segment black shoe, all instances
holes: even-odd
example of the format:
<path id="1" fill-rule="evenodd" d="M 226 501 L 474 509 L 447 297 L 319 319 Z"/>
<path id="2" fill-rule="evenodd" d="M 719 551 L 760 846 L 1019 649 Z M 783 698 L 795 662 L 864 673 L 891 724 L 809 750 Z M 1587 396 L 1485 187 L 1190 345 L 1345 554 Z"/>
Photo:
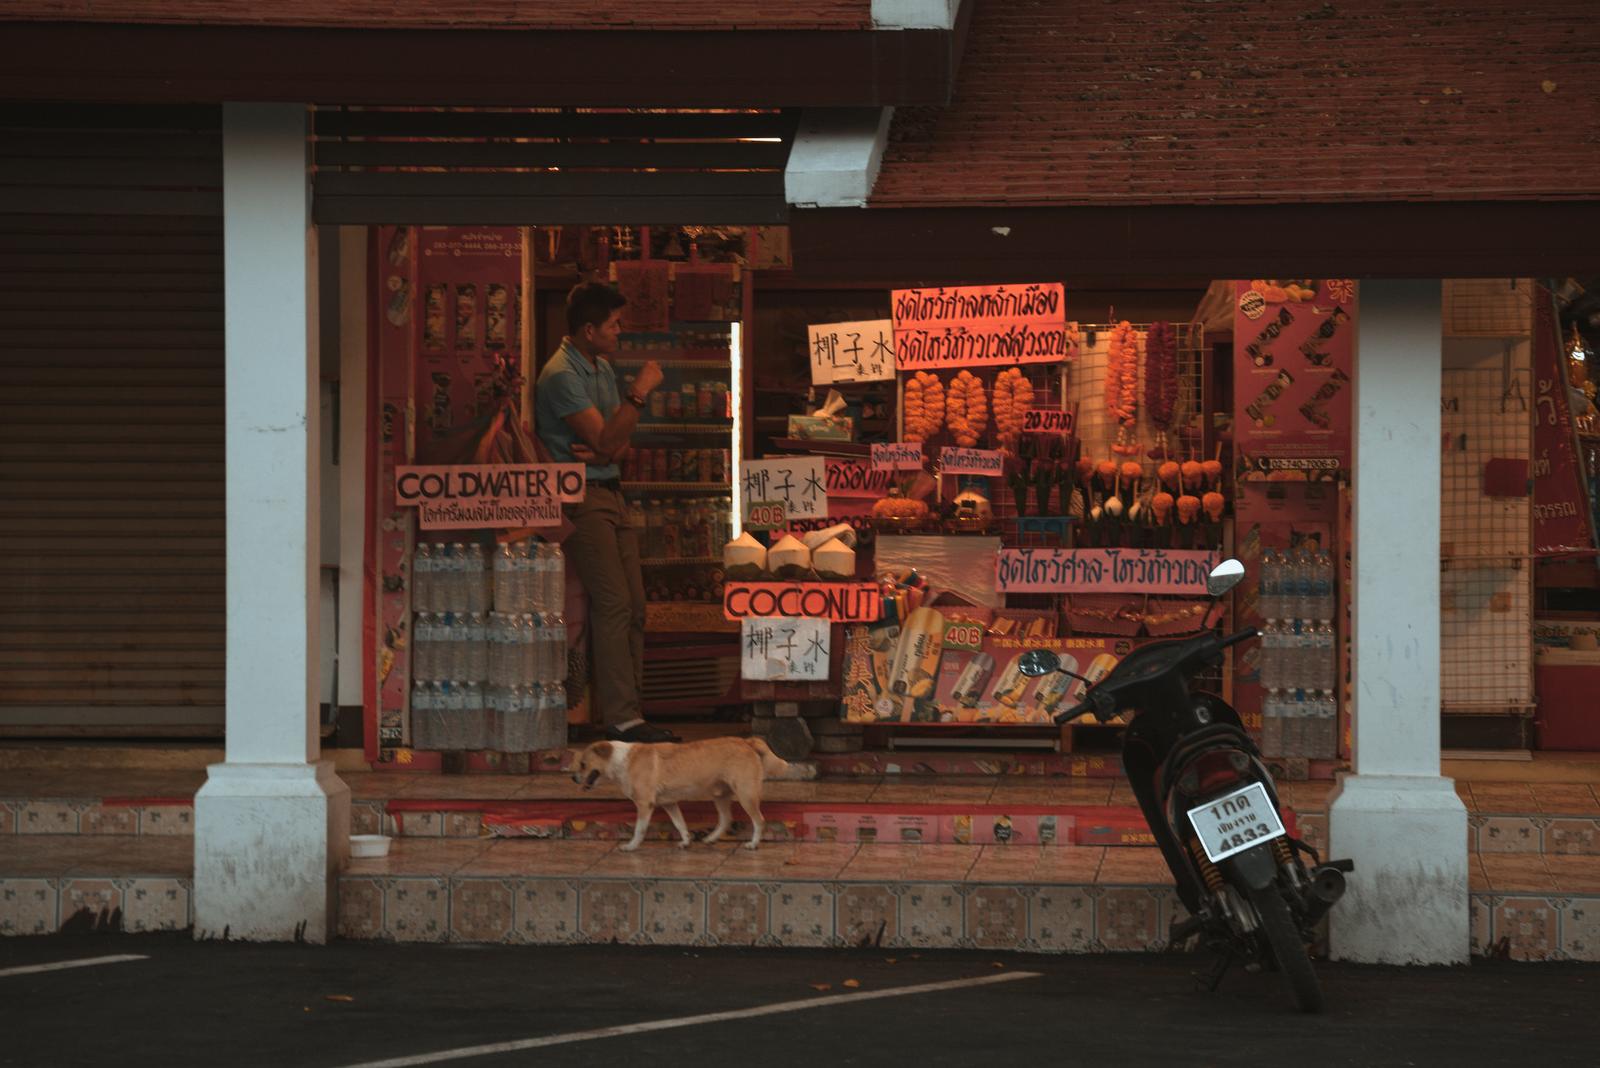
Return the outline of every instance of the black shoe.
<path id="1" fill-rule="evenodd" d="M 681 741 L 679 736 L 667 729 L 650 723 L 640 723 L 625 729 L 614 726 L 607 727 L 605 733 L 609 740 L 650 744 L 661 743 L 676 743 Z"/>

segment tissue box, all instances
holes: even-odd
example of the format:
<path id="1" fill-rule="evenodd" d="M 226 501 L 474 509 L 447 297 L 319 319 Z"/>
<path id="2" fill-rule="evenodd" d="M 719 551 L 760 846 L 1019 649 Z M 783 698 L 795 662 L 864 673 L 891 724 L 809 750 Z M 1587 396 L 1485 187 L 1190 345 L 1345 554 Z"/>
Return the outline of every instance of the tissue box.
<path id="1" fill-rule="evenodd" d="M 848 417 L 840 416 L 823 417 L 802 415 L 789 415 L 788 420 L 788 437 L 796 439 L 832 441 L 854 441 L 854 420 Z"/>

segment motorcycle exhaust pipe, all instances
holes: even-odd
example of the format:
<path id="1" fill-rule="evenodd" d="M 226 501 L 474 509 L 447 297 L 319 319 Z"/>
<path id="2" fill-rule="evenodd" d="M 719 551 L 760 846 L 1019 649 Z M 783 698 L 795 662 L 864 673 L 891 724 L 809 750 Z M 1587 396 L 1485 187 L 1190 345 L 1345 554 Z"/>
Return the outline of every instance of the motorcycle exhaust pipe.
<path id="1" fill-rule="evenodd" d="M 1344 874 L 1338 869 L 1326 866 L 1317 868 L 1312 874 L 1312 880 L 1306 895 L 1306 914 L 1307 922 L 1313 924 L 1320 920 L 1344 894 L 1346 887 Z"/>

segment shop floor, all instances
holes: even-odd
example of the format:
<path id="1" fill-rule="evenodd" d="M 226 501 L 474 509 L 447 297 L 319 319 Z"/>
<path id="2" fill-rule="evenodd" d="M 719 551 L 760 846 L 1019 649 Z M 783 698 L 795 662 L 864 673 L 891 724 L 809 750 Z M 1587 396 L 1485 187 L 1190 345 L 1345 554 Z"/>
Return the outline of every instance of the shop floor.
<path id="1" fill-rule="evenodd" d="M 1049 952 L 1149 951 L 1163 948 L 1165 931 L 1182 910 L 1155 850 L 1016 846 L 941 846 L 768 843 L 755 852 L 729 842 L 686 849 L 652 842 L 629 854 L 609 842 L 402 838 L 384 858 L 352 861 L 340 878 L 338 932 L 344 938 L 444 942 L 828 945 L 998 949 Z M 0 934 L 40 934 L 62 929 L 180 930 L 192 923 L 192 848 L 185 839 L 75 835 L 22 835 L 0 846 Z M 1481 855 L 1471 859 L 1472 951 L 1529 959 L 1600 959 L 1600 856 Z"/>

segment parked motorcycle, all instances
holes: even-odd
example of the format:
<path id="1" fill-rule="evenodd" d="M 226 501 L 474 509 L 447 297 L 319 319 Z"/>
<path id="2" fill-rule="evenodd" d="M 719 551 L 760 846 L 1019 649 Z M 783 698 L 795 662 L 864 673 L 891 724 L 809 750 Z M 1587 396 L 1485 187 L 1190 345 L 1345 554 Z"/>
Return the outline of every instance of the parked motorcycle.
<path id="1" fill-rule="evenodd" d="M 1220 955 L 1206 985 L 1215 990 L 1232 961 L 1243 960 L 1250 968 L 1274 968 L 1285 977 L 1298 1007 L 1307 1013 L 1321 1010 L 1321 991 L 1306 948 L 1316 924 L 1342 896 L 1352 861 L 1322 862 L 1314 849 L 1287 834 L 1279 813 L 1279 800 L 1273 779 L 1235 710 L 1215 694 L 1190 690 L 1192 680 L 1204 670 L 1221 664 L 1224 649 L 1259 635 L 1253 627 L 1225 637 L 1212 631 L 1140 646 L 1097 683 L 1063 668 L 1057 655 L 1044 649 L 1024 653 L 1019 666 L 1025 676 L 1063 673 L 1086 684 L 1081 702 L 1054 717 L 1062 724 L 1087 712 L 1103 723 L 1120 713 L 1129 720 L 1123 747 L 1123 768 L 1190 916 L 1172 926 L 1168 941 L 1175 947 L 1195 939 Z M 1207 586 L 1214 603 L 1244 578 L 1244 566 L 1236 560 L 1223 561 L 1209 574 Z"/>

